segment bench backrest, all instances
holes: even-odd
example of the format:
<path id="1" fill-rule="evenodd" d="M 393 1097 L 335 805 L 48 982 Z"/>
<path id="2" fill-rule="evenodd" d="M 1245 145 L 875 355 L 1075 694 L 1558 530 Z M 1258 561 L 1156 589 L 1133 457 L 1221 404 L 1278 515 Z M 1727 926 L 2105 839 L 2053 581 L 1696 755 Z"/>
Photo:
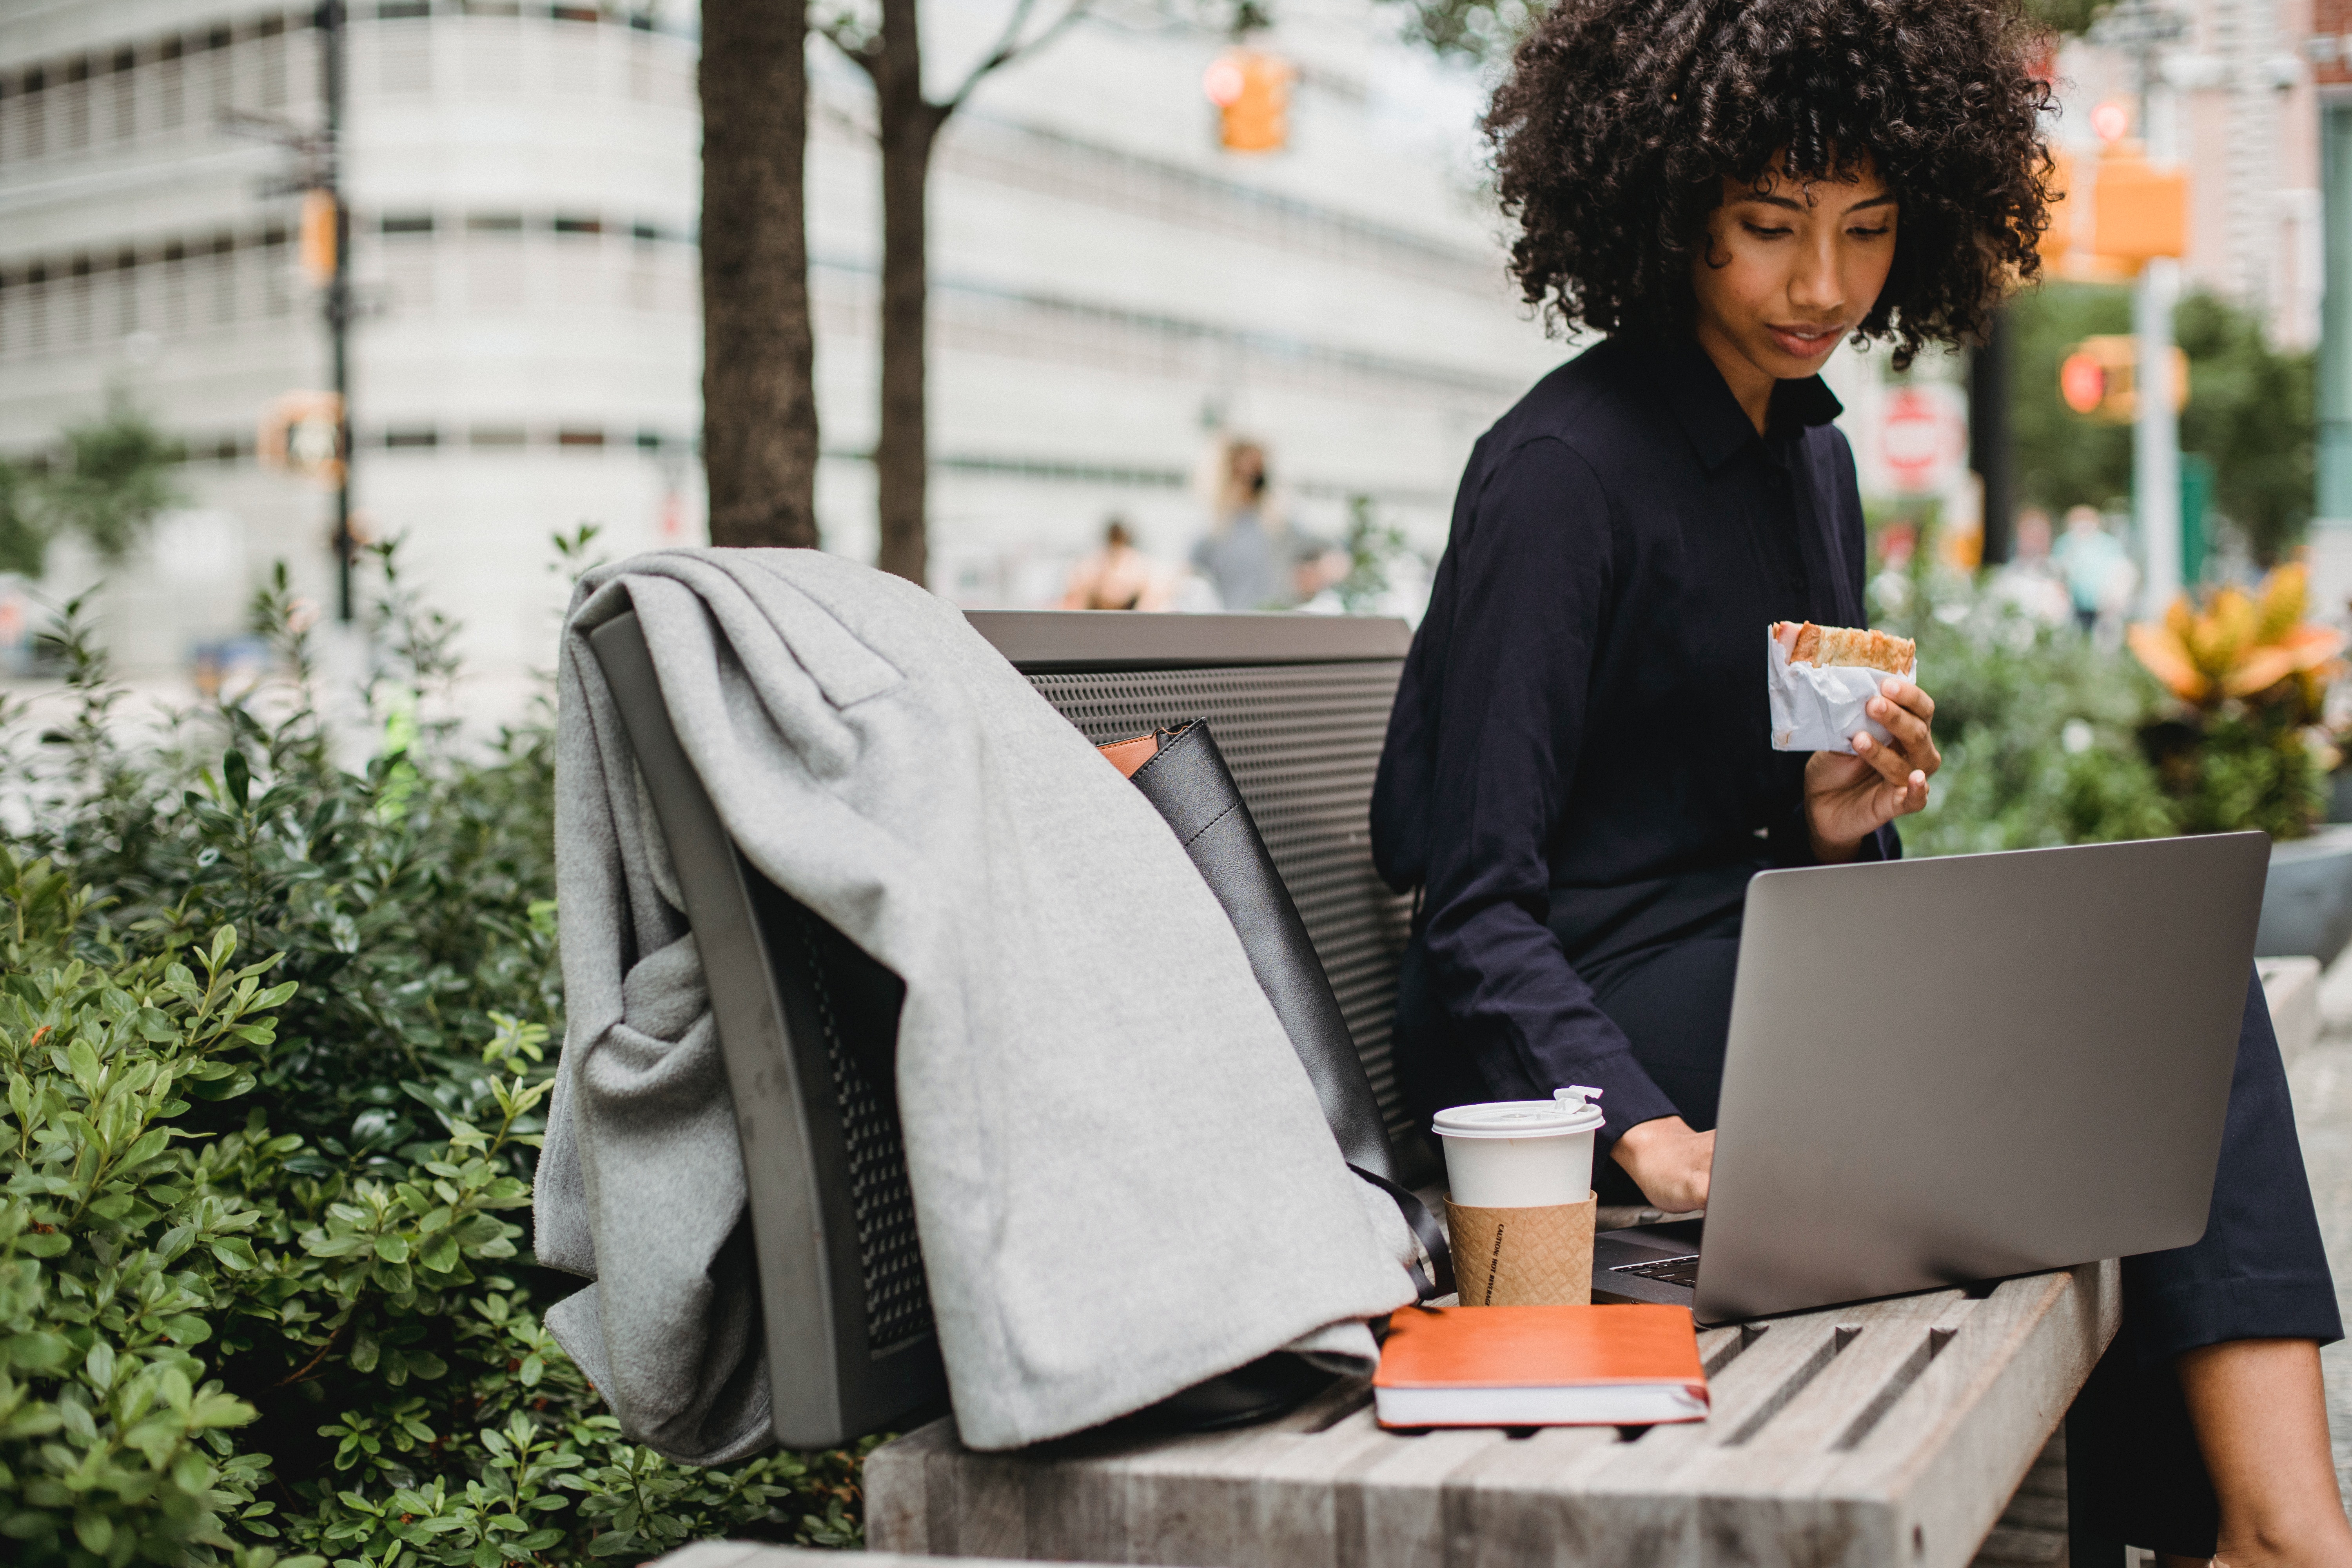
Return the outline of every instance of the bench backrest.
<path id="1" fill-rule="evenodd" d="M 827 1447 L 893 1424 L 945 1395 L 899 1136 L 893 1069 L 898 982 L 759 874 L 736 851 L 677 742 L 635 616 L 622 616 L 591 635 L 680 879 L 707 974 L 741 1137 L 778 1441 L 789 1447 Z M 1285 615 L 1155 616 L 1112 612 L 973 612 L 970 621 L 1089 740 L 1108 742 L 1193 718 L 1206 719 L 1300 912 L 1338 996 L 1409 1179 L 1422 1180 L 1434 1166 L 1424 1139 L 1404 1121 L 1390 1058 L 1391 1022 L 1410 910 L 1379 881 L 1370 861 L 1368 815 L 1372 778 L 1410 633 L 1401 621 Z"/>

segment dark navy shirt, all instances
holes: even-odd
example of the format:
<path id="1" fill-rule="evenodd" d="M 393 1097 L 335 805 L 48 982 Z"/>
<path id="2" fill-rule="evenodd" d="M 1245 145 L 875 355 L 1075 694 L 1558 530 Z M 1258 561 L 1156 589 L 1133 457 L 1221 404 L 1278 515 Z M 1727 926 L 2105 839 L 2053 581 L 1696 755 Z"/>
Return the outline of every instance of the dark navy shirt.
<path id="1" fill-rule="evenodd" d="M 1770 749 L 1766 688 L 1768 625 L 1779 619 L 1863 626 L 1864 525 L 1850 447 L 1831 423 L 1841 406 L 1818 379 L 1780 383 L 1762 437 L 1694 340 L 1618 336 L 1548 375 L 1475 446 L 1457 495 L 1448 545 L 1398 691 L 1371 807 L 1374 859 L 1391 887 L 1421 889 L 1397 1035 L 1400 1074 L 1418 1111 L 1470 1100 L 1545 1097 L 1570 1082 L 1601 1087 L 1608 1141 L 1640 1121 L 1676 1113 L 1593 999 L 1592 974 L 1693 936 L 1736 931 L 1747 881 L 1759 868 L 1812 862 L 1801 797 L 1805 756 Z M 1891 828 L 1863 846 L 1870 859 L 1900 853 Z"/>

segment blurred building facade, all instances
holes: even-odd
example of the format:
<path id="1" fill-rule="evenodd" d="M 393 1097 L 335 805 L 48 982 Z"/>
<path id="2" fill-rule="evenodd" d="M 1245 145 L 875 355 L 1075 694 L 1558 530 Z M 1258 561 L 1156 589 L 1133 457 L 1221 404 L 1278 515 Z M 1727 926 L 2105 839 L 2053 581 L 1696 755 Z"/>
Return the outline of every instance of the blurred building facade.
<path id="1" fill-rule="evenodd" d="M 2323 179 L 2323 263 L 2326 279 L 2318 386 L 2318 470 L 2315 544 L 2345 585 L 2352 585 L 2352 0 L 2311 0 L 2312 21 L 2304 48 L 2316 81 L 2316 113 Z"/>
<path id="2" fill-rule="evenodd" d="M 933 587 L 968 604 L 1045 602 L 1114 510 L 1160 556 L 1179 558 L 1203 523 L 1193 475 L 1221 431 L 1265 441 L 1283 499 L 1304 526 L 1331 532 L 1356 494 L 1434 547 L 1460 466 L 1475 434 L 1563 353 L 1509 296 L 1496 230 L 1465 162 L 1475 93 L 1403 48 L 1361 0 L 1300 0 L 1270 38 L 1301 70 L 1286 152 L 1252 160 L 1220 153 L 1199 81 L 1223 42 L 1149 7 L 1112 8 L 986 81 L 941 141 L 932 187 Z M 551 533 L 595 521 L 611 553 L 700 540 L 698 225 L 698 132 L 691 5 L 632 9 L 511 0 L 363 0 L 352 7 L 345 168 L 362 318 L 352 334 L 355 503 L 365 531 L 405 539 L 411 572 L 457 620 L 476 668 L 508 675 L 549 663 L 562 586 L 549 570 Z M 180 474 L 188 500 L 110 580 L 100 604 L 110 639 L 131 668 L 162 672 L 236 626 L 248 586 L 278 558 L 320 603 L 331 600 L 328 496 L 255 461 L 256 419 L 280 394 L 325 383 L 325 332 L 293 258 L 297 198 L 268 193 L 287 155 L 225 126 L 231 110 L 308 127 L 319 120 L 320 37 L 309 11 L 216 0 L 0 0 L 0 453 L 32 455 L 121 387 L 190 449 Z M 870 558 L 878 214 L 863 78 L 814 47 L 809 221 L 824 450 L 819 501 L 827 546 Z M 995 37 L 1004 4 L 929 5 L 926 46 L 945 86 Z M 98 567 L 71 545 L 53 560 L 53 587 L 71 588 Z"/>

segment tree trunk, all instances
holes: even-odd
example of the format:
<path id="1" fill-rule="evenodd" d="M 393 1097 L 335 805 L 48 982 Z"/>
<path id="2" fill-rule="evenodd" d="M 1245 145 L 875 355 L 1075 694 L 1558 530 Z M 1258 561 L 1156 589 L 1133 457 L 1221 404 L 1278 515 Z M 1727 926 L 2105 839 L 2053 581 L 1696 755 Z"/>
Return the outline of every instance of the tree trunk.
<path id="1" fill-rule="evenodd" d="M 877 95 L 884 230 L 881 286 L 879 425 L 875 452 L 879 529 L 878 566 L 921 584 L 927 576 L 927 413 L 926 408 L 927 233 L 926 194 L 929 158 L 948 109 L 923 97 L 917 0 L 883 0 L 881 30 L 872 69 Z"/>
<path id="2" fill-rule="evenodd" d="M 803 206 L 806 117 L 805 7 L 793 0 L 704 0 L 698 81 L 704 118 L 701 258 L 704 328 L 704 447 L 712 543 L 724 546 L 814 546 L 819 542 L 813 502 L 818 444 Z"/>

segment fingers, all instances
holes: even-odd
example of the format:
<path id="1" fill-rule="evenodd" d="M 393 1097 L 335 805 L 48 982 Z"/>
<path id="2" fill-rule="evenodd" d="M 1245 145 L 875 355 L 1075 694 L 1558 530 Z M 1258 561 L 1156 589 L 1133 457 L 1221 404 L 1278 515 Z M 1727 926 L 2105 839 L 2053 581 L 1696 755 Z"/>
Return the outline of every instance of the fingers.
<path id="1" fill-rule="evenodd" d="M 1900 749 L 1879 742 L 1865 731 L 1857 731 L 1852 741 L 1855 755 L 1870 764 L 1888 784 L 1906 785 L 1916 770 L 1911 761 Z"/>
<path id="2" fill-rule="evenodd" d="M 1901 802 L 1894 815 L 1908 815 L 1924 810 L 1928 797 L 1929 788 L 1927 773 L 1916 769 L 1906 783 Z"/>
<path id="3" fill-rule="evenodd" d="M 1924 810 L 1928 794 L 1927 773 L 1925 769 L 1916 768 L 1895 748 L 1876 743 L 1867 733 L 1857 733 L 1853 741 L 1855 752 L 1875 769 L 1883 782 L 1870 785 L 1873 807 L 1883 813 L 1880 822 Z"/>
<path id="4" fill-rule="evenodd" d="M 1864 712 L 1885 728 L 1893 743 L 1879 742 L 1864 731 L 1853 738 L 1855 754 L 1868 761 L 1890 786 L 1895 786 L 1898 798 L 1889 803 L 1890 817 L 1924 809 L 1927 779 L 1940 768 L 1941 758 L 1928 726 L 1934 710 L 1933 700 L 1913 683 L 1891 678 L 1881 683 L 1881 692 L 1867 702 Z"/>
<path id="5" fill-rule="evenodd" d="M 1941 763 L 1927 722 L 1908 709 L 1883 697 L 1870 700 L 1864 711 L 1886 729 L 1895 747 L 1900 749 L 1912 765 L 1932 773 Z"/>
<path id="6" fill-rule="evenodd" d="M 1915 684 L 1898 678 L 1890 677 L 1881 683 L 1881 695 L 1916 717 L 1923 723 L 1932 721 L 1935 710 L 1934 701 L 1925 691 Z"/>

